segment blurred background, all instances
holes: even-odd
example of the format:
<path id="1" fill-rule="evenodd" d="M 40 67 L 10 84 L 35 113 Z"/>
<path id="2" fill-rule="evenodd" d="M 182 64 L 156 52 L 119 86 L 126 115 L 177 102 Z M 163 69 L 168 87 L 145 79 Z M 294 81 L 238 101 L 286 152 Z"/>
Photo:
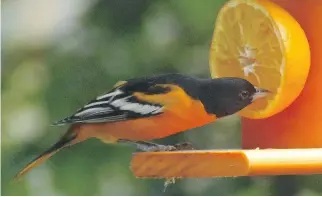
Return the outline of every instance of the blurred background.
<path id="1" fill-rule="evenodd" d="M 217 12 L 224 0 L 102 0 L 2 0 L 2 67 L 1 78 L 2 82 L 1 183 L 3 195 L 322 195 L 322 176 L 239 177 L 235 178 L 195 179 L 179 180 L 176 184 L 170 186 L 163 194 L 163 180 L 135 179 L 129 168 L 129 162 L 134 149 L 130 147 L 105 144 L 95 139 L 89 140 L 61 152 L 39 167 L 33 170 L 19 182 L 12 182 L 12 177 L 28 162 L 51 145 L 66 131 L 67 127 L 50 127 L 51 122 L 69 115 L 93 98 L 106 91 L 117 81 L 135 77 L 172 72 L 176 72 L 203 77 L 210 77 L 208 62 L 209 48 Z M 231 116 L 212 124 L 164 139 L 156 142 L 171 144 L 184 141 L 189 141 L 199 148 L 208 149 L 240 148 L 240 122 L 238 116 Z"/>

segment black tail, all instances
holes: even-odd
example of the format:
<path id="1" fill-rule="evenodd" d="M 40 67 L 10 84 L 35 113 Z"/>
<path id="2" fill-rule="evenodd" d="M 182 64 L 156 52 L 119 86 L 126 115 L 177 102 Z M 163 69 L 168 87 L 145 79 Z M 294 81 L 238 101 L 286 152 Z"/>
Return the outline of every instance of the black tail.
<path id="1" fill-rule="evenodd" d="M 18 179 L 33 168 L 36 167 L 42 163 L 60 150 L 68 146 L 73 144 L 73 140 L 76 139 L 76 134 L 72 132 L 71 133 L 71 128 L 61 139 L 50 148 L 44 152 L 42 153 L 32 161 L 16 175 L 14 179 Z"/>

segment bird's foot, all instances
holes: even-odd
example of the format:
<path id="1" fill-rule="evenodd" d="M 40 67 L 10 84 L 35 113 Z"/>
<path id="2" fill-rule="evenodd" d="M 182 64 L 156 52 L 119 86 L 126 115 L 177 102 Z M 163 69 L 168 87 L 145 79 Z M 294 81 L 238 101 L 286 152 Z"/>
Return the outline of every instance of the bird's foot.
<path id="1" fill-rule="evenodd" d="M 176 148 L 175 150 L 194 150 L 197 148 L 193 148 L 195 147 L 189 142 L 182 142 L 184 143 L 179 143 L 174 145 L 175 149 Z"/>
<path id="2" fill-rule="evenodd" d="M 156 152 L 167 151 L 186 150 L 194 150 L 194 149 L 191 143 L 187 142 L 185 142 L 173 145 L 164 145 L 151 142 L 143 141 L 137 141 L 125 140 L 121 139 L 117 141 L 123 143 L 131 144 L 135 145 L 137 148 L 138 149 L 145 152 Z"/>

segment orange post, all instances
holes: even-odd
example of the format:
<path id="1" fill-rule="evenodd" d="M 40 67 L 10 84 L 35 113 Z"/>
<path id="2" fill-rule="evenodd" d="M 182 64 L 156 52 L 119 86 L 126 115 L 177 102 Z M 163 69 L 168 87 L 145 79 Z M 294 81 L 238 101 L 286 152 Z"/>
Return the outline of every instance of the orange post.
<path id="1" fill-rule="evenodd" d="M 253 120 L 245 118 L 242 119 L 242 144 L 243 148 L 302 148 L 322 148 L 322 142 L 322 61 L 322 1 L 318 0 L 271 0 L 285 9 L 300 23 L 305 32 L 309 42 L 311 53 L 311 63 L 310 72 L 305 86 L 301 94 L 294 103 L 282 112 L 269 118 L 258 120 Z"/>

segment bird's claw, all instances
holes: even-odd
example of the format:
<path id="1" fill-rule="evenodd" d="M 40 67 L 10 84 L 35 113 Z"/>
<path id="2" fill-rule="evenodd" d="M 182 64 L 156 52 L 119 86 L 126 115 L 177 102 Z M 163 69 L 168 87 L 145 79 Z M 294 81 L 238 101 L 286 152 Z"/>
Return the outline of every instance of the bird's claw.
<path id="1" fill-rule="evenodd" d="M 179 143 L 174 145 L 176 151 L 177 150 L 195 150 L 194 145 L 193 147 L 192 143 L 188 142 L 182 142 L 184 143 Z"/>
<path id="2" fill-rule="evenodd" d="M 180 143 L 173 145 L 167 145 L 157 144 L 152 142 L 140 141 L 122 140 L 117 141 L 119 142 L 136 145 L 137 149 L 138 149 L 145 152 L 155 152 L 168 151 L 172 151 L 189 150 L 195 150 L 191 143 L 187 142 Z"/>
<path id="3" fill-rule="evenodd" d="M 191 150 L 195 150 L 195 149 L 191 143 L 187 142 L 182 142 L 184 143 L 180 143 L 173 145 L 164 145 L 151 143 L 150 145 L 144 147 L 144 150 L 142 149 L 140 149 L 147 152 L 159 152 L 166 151 L 164 152 L 170 151 L 174 151 Z"/>

